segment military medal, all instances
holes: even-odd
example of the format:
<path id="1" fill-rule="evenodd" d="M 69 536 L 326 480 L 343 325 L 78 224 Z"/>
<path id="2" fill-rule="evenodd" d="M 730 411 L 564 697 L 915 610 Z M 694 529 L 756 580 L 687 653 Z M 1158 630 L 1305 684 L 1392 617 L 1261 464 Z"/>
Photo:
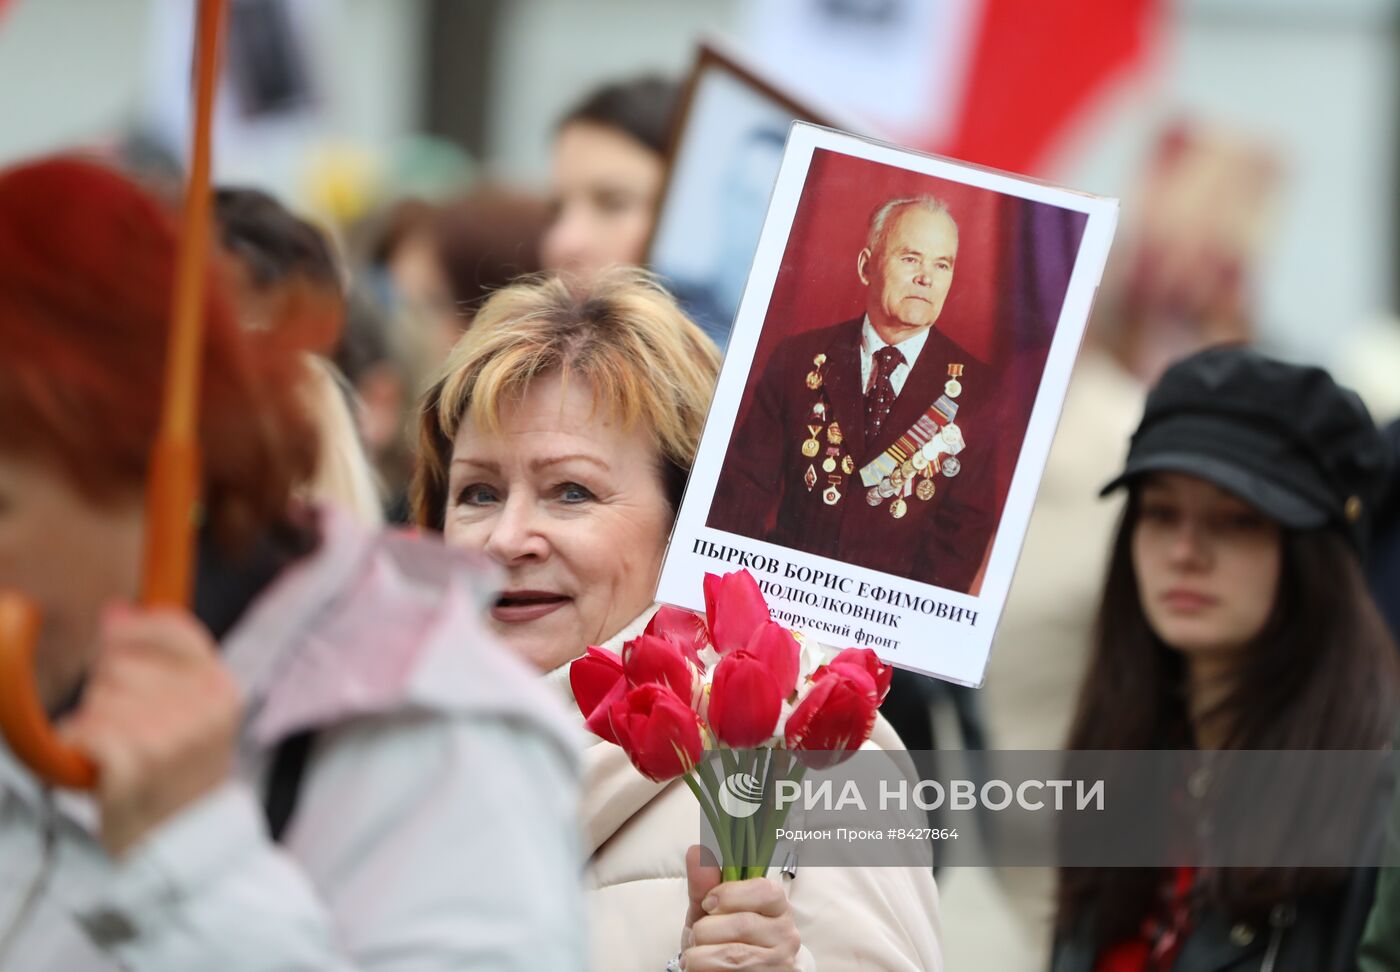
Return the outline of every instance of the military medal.
<path id="1" fill-rule="evenodd" d="M 821 369 L 826 360 L 826 354 L 819 354 L 814 357 L 813 362 L 814 368 L 806 375 L 806 383 L 808 388 L 814 391 L 820 389 L 823 384 L 823 378 Z"/>
<path id="2" fill-rule="evenodd" d="M 866 498 L 869 505 L 875 508 L 888 499 L 891 518 L 901 519 L 908 514 L 911 494 L 927 504 L 937 493 L 935 474 L 940 472 L 951 479 L 959 474 L 962 465 L 955 456 L 965 448 L 961 431 L 955 423 L 959 405 L 954 401 L 963 391 L 961 381 L 965 366 L 961 363 L 948 364 L 948 377 L 943 393 L 900 438 L 859 470 L 862 480 L 867 489 Z M 828 441 L 838 444 L 839 428 L 833 423 L 828 429 Z M 847 463 L 852 457 L 846 456 L 841 459 L 842 469 L 850 474 Z"/>
<path id="3" fill-rule="evenodd" d="M 835 458 L 831 456 L 827 456 L 822 465 L 823 471 L 828 474 L 833 473 L 837 467 L 837 462 Z"/>
<path id="4" fill-rule="evenodd" d="M 854 471 L 854 462 L 851 456 L 848 454 L 843 456 L 840 463 L 842 471 L 845 475 L 851 475 Z"/>
<path id="5" fill-rule="evenodd" d="M 811 437 L 804 441 L 801 448 L 803 455 L 808 458 L 812 458 L 816 456 L 820 449 L 820 443 L 817 437 L 821 430 L 821 425 L 807 425 Z"/>
<path id="6" fill-rule="evenodd" d="M 958 380 L 963 374 L 964 365 L 960 363 L 955 364 L 951 363 L 948 366 L 949 379 L 945 384 L 945 393 L 950 398 L 956 398 L 961 394 L 962 386 Z"/>
<path id="7" fill-rule="evenodd" d="M 832 445 L 838 446 L 842 444 L 844 437 L 838 422 L 832 422 L 827 429 L 827 436 L 828 442 Z"/>
<path id="8" fill-rule="evenodd" d="M 859 469 L 862 481 L 866 487 L 875 485 L 884 477 L 890 476 L 895 468 L 902 466 L 921 450 L 930 461 L 940 452 L 953 450 L 946 449 L 939 437 L 942 429 L 953 422 L 958 408 L 957 403 L 945 395 L 941 395 L 899 439 Z"/>
<path id="9" fill-rule="evenodd" d="M 828 487 L 823 494 L 823 500 L 827 505 L 834 506 L 841 500 L 842 494 L 839 488 L 841 481 L 840 476 L 828 476 Z"/>

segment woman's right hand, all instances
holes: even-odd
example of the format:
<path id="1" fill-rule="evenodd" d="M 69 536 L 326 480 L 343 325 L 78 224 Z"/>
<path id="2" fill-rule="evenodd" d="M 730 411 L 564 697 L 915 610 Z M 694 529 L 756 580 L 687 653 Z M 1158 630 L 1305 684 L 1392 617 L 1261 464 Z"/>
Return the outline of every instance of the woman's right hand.
<path id="1" fill-rule="evenodd" d="M 719 867 L 703 865 L 699 845 L 688 848 L 686 864 L 690 904 L 682 937 L 681 967 L 687 972 L 722 972 L 742 969 L 751 972 L 795 972 L 801 941 L 784 888 L 765 877 L 721 884 Z"/>
<path id="2" fill-rule="evenodd" d="M 113 858 L 120 856 L 176 814 L 219 787 L 231 773 L 243 709 L 239 685 L 221 662 L 215 642 L 200 621 L 183 609 L 112 605 L 104 614 L 96 656 L 78 710 L 57 728 L 65 739 L 91 756 L 100 769 L 96 796 L 101 812 L 101 840 Z"/>

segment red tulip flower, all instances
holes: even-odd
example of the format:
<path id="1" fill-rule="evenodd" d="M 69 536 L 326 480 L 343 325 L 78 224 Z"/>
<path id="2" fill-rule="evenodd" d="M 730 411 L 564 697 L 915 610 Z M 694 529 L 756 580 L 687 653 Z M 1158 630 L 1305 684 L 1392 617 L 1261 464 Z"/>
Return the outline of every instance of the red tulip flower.
<path id="1" fill-rule="evenodd" d="M 788 719 L 785 735 L 787 748 L 799 752 L 799 758 L 810 767 L 820 769 L 834 765 L 859 748 L 869 737 L 875 723 L 879 700 L 879 690 L 875 680 L 863 667 L 848 664 L 821 668 L 814 676 L 811 690 Z"/>
<path id="2" fill-rule="evenodd" d="M 644 634 L 661 638 L 675 644 L 696 667 L 704 669 L 698 654 L 709 642 L 705 621 L 693 612 L 666 605 L 660 607 L 646 627 Z"/>
<path id="3" fill-rule="evenodd" d="M 571 663 L 569 673 L 571 690 L 589 729 L 608 741 L 616 743 L 617 739 L 608 727 L 607 713 L 612 703 L 621 698 L 627 689 L 622 660 L 613 651 L 590 645 L 585 654 Z"/>
<path id="4" fill-rule="evenodd" d="M 656 782 L 663 782 L 690 772 L 704 752 L 699 719 L 694 710 L 664 685 L 650 683 L 631 689 L 610 707 L 609 718 L 618 742 L 639 772 Z"/>
<path id="5" fill-rule="evenodd" d="M 755 629 L 743 651 L 761 661 L 771 674 L 782 699 L 788 698 L 795 691 L 800 668 L 800 646 L 790 630 L 777 622 L 769 621 Z"/>
<path id="6" fill-rule="evenodd" d="M 675 643 L 659 637 L 644 634 L 623 645 L 622 668 L 630 688 L 649 683 L 666 685 L 680 698 L 689 702 L 694 700 L 698 670 Z"/>
<path id="7" fill-rule="evenodd" d="M 769 609 L 756 581 L 746 569 L 722 575 L 706 574 L 704 580 L 704 593 L 707 623 L 714 647 L 722 655 L 744 648 L 756 629 L 771 620 Z"/>
<path id="8" fill-rule="evenodd" d="M 856 648 L 847 648 L 838 653 L 828 664 L 829 669 L 844 665 L 851 665 L 864 671 L 871 676 L 875 683 L 878 697 L 877 704 L 882 703 L 890 688 L 893 672 L 893 667 L 881 661 L 878 655 L 872 649 Z"/>
<path id="9" fill-rule="evenodd" d="M 720 740 L 732 748 L 746 748 L 758 745 L 773 736 L 781 710 L 783 695 L 768 665 L 761 659 L 745 651 L 736 651 L 722 659 L 716 667 L 709 697 L 708 718 L 711 729 Z"/>

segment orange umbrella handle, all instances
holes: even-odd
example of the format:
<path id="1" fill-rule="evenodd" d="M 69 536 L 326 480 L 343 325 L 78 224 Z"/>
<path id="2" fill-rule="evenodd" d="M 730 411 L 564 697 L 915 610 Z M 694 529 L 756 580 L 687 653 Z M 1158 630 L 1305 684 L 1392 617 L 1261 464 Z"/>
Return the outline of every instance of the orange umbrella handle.
<path id="1" fill-rule="evenodd" d="M 98 778 L 94 766 L 87 757 L 59 740 L 49 722 L 34 687 L 33 658 L 40 625 L 39 613 L 27 596 L 0 592 L 0 707 L 5 735 L 13 753 L 40 778 L 63 787 L 90 790 Z"/>
<path id="2" fill-rule="evenodd" d="M 228 0 L 200 0 L 195 51 L 195 106 L 190 169 L 177 262 L 160 431 L 153 448 L 146 498 L 147 524 L 142 601 L 149 606 L 188 605 L 192 583 L 195 521 L 199 492 L 198 404 L 205 280 L 211 232 L 210 169 L 213 101 L 218 71 L 219 45 Z M 13 753 L 41 779 L 66 788 L 91 789 L 97 784 L 97 769 L 89 757 L 59 740 L 47 718 L 35 686 L 34 663 L 40 620 L 32 601 L 21 594 L 0 592 L 0 729 Z"/>

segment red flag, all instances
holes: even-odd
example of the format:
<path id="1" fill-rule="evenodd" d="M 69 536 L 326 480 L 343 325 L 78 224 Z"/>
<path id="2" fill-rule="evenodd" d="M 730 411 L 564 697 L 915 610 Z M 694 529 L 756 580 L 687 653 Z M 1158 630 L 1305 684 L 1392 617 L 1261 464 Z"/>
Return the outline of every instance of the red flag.
<path id="1" fill-rule="evenodd" d="M 1138 68 L 1153 50 L 1160 30 L 1162 3 L 1156 0 L 986 0 L 981 6 L 980 23 L 969 38 L 974 45 L 962 104 L 949 142 L 929 147 L 955 158 L 1019 172 L 1033 172 L 1092 101 L 1125 74 Z"/>

